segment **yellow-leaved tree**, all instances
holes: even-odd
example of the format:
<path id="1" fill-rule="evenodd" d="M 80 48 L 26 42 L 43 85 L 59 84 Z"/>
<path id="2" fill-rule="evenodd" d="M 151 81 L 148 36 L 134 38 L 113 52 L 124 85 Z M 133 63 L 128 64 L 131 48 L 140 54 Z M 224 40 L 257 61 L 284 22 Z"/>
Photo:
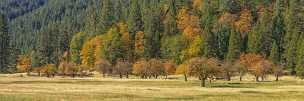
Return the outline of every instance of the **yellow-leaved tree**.
<path id="1" fill-rule="evenodd" d="M 27 55 L 23 55 L 25 56 L 19 56 L 18 60 L 17 67 L 18 72 L 27 72 L 28 76 L 29 75 L 32 62 L 31 59 L 31 57 Z"/>

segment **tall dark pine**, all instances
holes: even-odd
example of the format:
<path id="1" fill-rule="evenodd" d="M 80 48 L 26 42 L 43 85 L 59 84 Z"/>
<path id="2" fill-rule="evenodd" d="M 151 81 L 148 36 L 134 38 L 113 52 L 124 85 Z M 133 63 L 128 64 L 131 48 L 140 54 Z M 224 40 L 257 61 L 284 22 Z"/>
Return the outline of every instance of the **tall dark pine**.
<path id="1" fill-rule="evenodd" d="M 146 0 L 144 10 L 144 34 L 145 32 L 144 39 L 144 54 L 146 58 L 159 58 L 160 56 L 161 38 L 160 32 L 161 26 L 160 14 L 161 14 L 159 6 L 157 1 L 151 2 L 147 2 L 150 0 Z"/>
<path id="2" fill-rule="evenodd" d="M 138 31 L 143 31 L 143 24 L 141 10 L 139 3 L 139 0 L 131 0 L 130 3 L 129 14 L 127 22 L 129 33 L 130 31 L 131 43 L 130 49 L 133 51 L 135 50 L 135 36 Z M 133 54 L 131 58 L 134 58 L 130 61 L 133 61 L 135 57 L 134 53 L 131 54 Z"/>
<path id="3" fill-rule="evenodd" d="M 242 50 L 241 45 L 241 34 L 233 30 L 232 30 L 230 35 L 229 44 L 228 50 L 227 57 L 226 56 L 227 61 L 234 61 L 239 58 L 239 57 L 241 53 L 241 48 Z"/>
<path id="4" fill-rule="evenodd" d="M 285 12 L 285 17 L 284 21 L 286 33 L 285 34 L 283 46 L 284 50 L 283 56 L 285 61 L 286 61 L 286 67 L 287 67 L 295 74 L 296 55 L 296 53 L 297 41 L 299 37 L 298 30 L 296 23 L 297 22 L 296 19 L 297 19 L 295 15 L 296 15 L 295 8 L 297 5 L 295 1 L 296 0 L 291 0 L 287 3 L 290 4 L 286 7 Z"/>
<path id="5" fill-rule="evenodd" d="M 201 26 L 203 28 L 204 32 L 203 31 L 204 43 L 204 56 L 207 57 L 218 57 L 218 49 L 217 36 L 216 34 L 212 32 L 213 27 L 213 23 L 215 19 L 215 9 L 211 6 L 213 6 L 211 2 L 213 0 L 204 0 L 204 7 L 202 7 L 202 11 Z"/>
<path id="6" fill-rule="evenodd" d="M 274 8 L 273 16 L 272 20 L 273 18 L 272 28 L 273 26 L 272 31 L 272 35 L 274 40 L 276 41 L 279 48 L 278 47 L 279 51 L 279 54 L 282 54 L 283 48 L 283 39 L 282 41 L 285 32 L 284 29 L 284 24 L 283 13 L 282 15 L 283 11 L 283 0 L 276 0 Z M 280 57 L 282 57 L 281 55 Z"/>
<path id="7" fill-rule="evenodd" d="M 164 29 L 166 36 L 169 35 L 174 35 L 178 33 L 177 24 L 176 19 L 177 21 L 176 15 L 177 17 L 177 13 L 176 0 L 168 0 L 168 3 L 169 7 L 167 11 L 166 12 L 165 24 L 164 28 L 165 27 Z"/>
<path id="8" fill-rule="evenodd" d="M 7 72 L 7 71 L 9 67 L 9 60 L 10 48 L 9 43 L 10 45 L 10 38 L 8 30 L 8 25 L 7 20 L 5 16 L 6 15 L 0 14 L 0 72 Z"/>
<path id="9" fill-rule="evenodd" d="M 114 10 L 115 12 L 114 6 L 112 0 L 102 0 L 102 4 L 101 13 L 100 23 L 98 25 L 98 31 L 96 31 L 100 34 L 103 34 L 108 31 L 108 29 L 115 23 Z"/>

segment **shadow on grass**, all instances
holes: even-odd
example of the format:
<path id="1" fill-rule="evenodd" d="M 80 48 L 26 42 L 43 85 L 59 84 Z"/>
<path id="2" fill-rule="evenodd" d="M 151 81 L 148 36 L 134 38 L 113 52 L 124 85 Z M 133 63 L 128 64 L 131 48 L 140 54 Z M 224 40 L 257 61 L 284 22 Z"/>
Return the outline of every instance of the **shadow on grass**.
<path id="1" fill-rule="evenodd" d="M 211 83 L 210 87 L 213 88 L 256 88 L 254 86 L 246 85 L 248 84 L 238 83 L 224 83 L 222 84 L 214 84 L 212 85 Z"/>

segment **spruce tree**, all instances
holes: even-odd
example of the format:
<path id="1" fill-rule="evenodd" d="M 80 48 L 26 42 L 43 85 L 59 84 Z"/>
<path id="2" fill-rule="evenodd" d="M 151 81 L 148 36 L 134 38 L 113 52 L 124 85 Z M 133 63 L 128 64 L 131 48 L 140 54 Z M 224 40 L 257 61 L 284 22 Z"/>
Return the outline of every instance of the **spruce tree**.
<path id="1" fill-rule="evenodd" d="M 219 53 L 219 57 L 220 59 L 224 59 L 226 54 L 227 54 L 229 45 L 229 38 L 231 31 L 231 29 L 229 25 L 227 24 L 222 24 L 224 25 L 220 25 L 217 32 L 218 45 L 219 49 L 218 47 Z"/>
<path id="2" fill-rule="evenodd" d="M 177 24 L 176 19 L 177 21 L 176 15 L 177 17 L 177 13 L 176 0 L 168 0 L 168 3 L 169 7 L 166 15 L 165 22 L 164 31 L 165 29 L 164 34 L 165 32 L 166 36 L 171 35 L 176 35 L 178 33 Z"/>
<path id="3" fill-rule="evenodd" d="M 283 5 L 284 7 L 283 2 L 285 1 L 281 0 L 276 0 L 275 2 L 273 14 L 273 18 L 272 18 L 273 20 L 272 27 L 271 31 L 272 29 L 272 34 L 273 38 L 277 43 L 278 47 L 279 45 L 279 50 L 280 58 L 283 56 L 281 55 L 283 50 L 283 39 L 285 31 L 284 28 L 284 24 L 283 9 Z"/>
<path id="4" fill-rule="evenodd" d="M 296 17 L 294 15 L 296 14 L 295 10 L 296 4 L 295 0 L 291 0 L 289 1 L 288 2 L 289 5 L 288 5 L 285 10 L 285 16 L 284 23 L 286 32 L 284 38 L 284 43 L 282 43 L 283 45 L 284 51 L 283 56 L 286 62 L 287 68 L 289 68 L 293 74 L 295 73 L 296 55 L 297 41 L 299 36 L 298 31 L 298 29 L 296 23 Z"/>
<path id="5" fill-rule="evenodd" d="M 161 14 L 160 9 L 158 4 L 159 3 L 155 1 L 153 2 L 147 2 L 150 0 L 144 0 L 146 1 L 144 5 L 145 5 L 144 9 L 144 34 L 145 32 L 144 39 L 144 48 L 145 46 L 144 53 L 146 58 L 159 58 L 160 56 L 161 38 L 160 32 L 161 28 L 161 24 L 160 15 Z"/>
<path id="6" fill-rule="evenodd" d="M 8 30 L 8 22 L 6 16 L 4 14 L 0 14 L 0 72 L 4 73 L 8 72 L 7 70 L 9 69 L 10 55 L 9 56 L 10 52 L 10 36 Z"/>
<path id="7" fill-rule="evenodd" d="M 278 50 L 278 46 L 276 42 L 273 42 L 272 47 L 270 48 L 272 48 L 270 53 L 269 60 L 270 60 L 275 64 L 279 64 L 280 63 Z"/>
<path id="8" fill-rule="evenodd" d="M 214 5 L 211 5 L 211 0 L 204 0 L 204 6 L 201 11 L 203 16 L 201 18 L 201 26 L 203 29 L 204 30 L 202 34 L 203 34 L 204 42 L 205 40 L 204 44 L 203 49 L 204 47 L 204 56 L 207 57 L 218 57 L 218 48 L 217 37 L 216 33 L 212 32 L 213 27 L 213 23 L 215 19 L 215 10 L 212 6 Z"/>
<path id="9" fill-rule="evenodd" d="M 112 0 L 102 0 L 102 5 L 101 12 L 100 23 L 98 25 L 98 29 L 97 33 L 102 34 L 106 33 L 111 26 L 115 23 L 115 15 L 114 17 L 115 12 L 113 11 L 115 11 L 114 6 Z"/>
<path id="10" fill-rule="evenodd" d="M 134 52 L 135 48 L 135 37 L 137 32 L 142 31 L 143 31 L 143 25 L 141 9 L 139 4 L 139 0 L 130 0 L 130 4 L 128 20 L 127 21 L 128 29 L 130 33 L 131 41 L 130 49 Z M 131 53 L 133 54 L 131 58 L 131 61 L 134 61 L 135 57 L 135 53 Z"/>
<path id="11" fill-rule="evenodd" d="M 241 53 L 241 48 L 242 50 L 241 45 L 241 37 L 240 33 L 237 32 L 233 30 L 231 30 L 230 38 L 229 40 L 229 44 L 228 51 L 226 59 L 227 61 L 231 61 L 232 62 L 239 58 L 239 57 Z"/>

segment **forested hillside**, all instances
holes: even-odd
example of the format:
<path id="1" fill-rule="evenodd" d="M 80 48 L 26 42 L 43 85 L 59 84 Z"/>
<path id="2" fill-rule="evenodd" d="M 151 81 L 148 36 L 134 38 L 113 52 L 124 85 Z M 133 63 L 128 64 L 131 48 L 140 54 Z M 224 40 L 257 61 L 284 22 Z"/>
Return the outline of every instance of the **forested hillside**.
<path id="1" fill-rule="evenodd" d="M 47 0 L 1 0 L 0 3 L 0 11 L 8 15 L 5 15 L 11 20 L 15 19 L 16 18 L 25 14 L 30 13 L 36 9 L 44 5 Z"/>
<path id="2" fill-rule="evenodd" d="M 205 73 L 204 70 L 208 67 L 223 67 L 219 70 L 225 74 L 232 72 L 241 72 L 223 68 L 237 64 L 247 67 L 246 71 L 253 74 L 258 78 L 263 77 L 268 74 L 275 74 L 277 77 L 282 74 L 288 74 L 304 76 L 304 0 L 49 0 L 45 2 L 35 1 L 29 1 L 33 7 L 25 7 L 30 9 L 24 11 L 23 6 L 20 12 L 24 12 L 10 22 L 9 28 L 13 45 L 20 55 L 17 63 L 17 67 L 29 72 L 44 72 L 47 74 L 73 74 L 73 75 L 91 72 L 96 70 L 106 74 L 116 74 L 123 75 L 134 74 L 145 78 L 150 76 L 166 75 L 170 74 L 177 69 L 176 73 L 181 74 L 188 74 L 200 77 L 205 80 L 206 77 L 201 77 Z M 209 75 L 216 75 L 217 69 L 207 69 L 212 70 Z M 9 12 L 4 14 L 10 16 Z M 16 14 L 12 14 L 13 19 Z M 237 70 L 243 70 L 238 67 Z M 200 68 L 206 66 L 206 68 Z"/>

